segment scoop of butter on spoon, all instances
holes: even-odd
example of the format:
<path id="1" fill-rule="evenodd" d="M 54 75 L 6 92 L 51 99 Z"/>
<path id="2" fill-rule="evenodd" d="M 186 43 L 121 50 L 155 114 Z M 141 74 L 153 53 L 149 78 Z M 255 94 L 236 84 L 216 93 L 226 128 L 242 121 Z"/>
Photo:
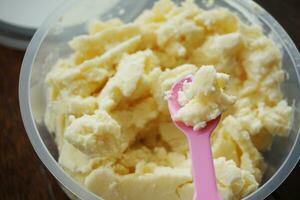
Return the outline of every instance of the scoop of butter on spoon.
<path id="1" fill-rule="evenodd" d="M 182 90 L 184 82 L 191 82 L 193 78 L 189 76 L 182 79 L 175 83 L 172 88 L 168 96 L 168 103 L 169 111 L 174 122 L 177 128 L 179 128 L 186 136 L 188 140 L 192 163 L 192 171 L 194 183 L 194 200 L 221 200 L 217 188 L 216 179 L 211 148 L 210 139 L 211 134 L 218 124 L 220 120 L 221 115 L 212 120 L 207 122 L 205 127 L 196 130 L 182 122 L 175 119 L 176 112 L 181 108 L 181 106 L 178 101 L 178 92 Z"/>

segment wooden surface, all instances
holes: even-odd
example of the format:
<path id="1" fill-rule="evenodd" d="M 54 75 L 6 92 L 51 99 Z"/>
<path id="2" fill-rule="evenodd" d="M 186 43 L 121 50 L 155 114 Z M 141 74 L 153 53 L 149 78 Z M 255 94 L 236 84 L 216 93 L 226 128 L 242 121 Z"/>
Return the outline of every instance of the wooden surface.
<path id="1" fill-rule="evenodd" d="M 43 200 L 68 199 L 61 190 L 55 180 L 41 163 L 34 151 L 27 136 L 22 123 L 19 107 L 18 98 L 18 82 L 21 63 L 23 58 L 24 52 L 14 50 L 0 46 L 0 82 L 0 137 L 0 200 Z"/>
<path id="2" fill-rule="evenodd" d="M 12 200 L 16 199 L 25 200 L 29 199 L 32 200 L 64 200 L 68 199 L 59 187 L 55 180 L 38 158 L 33 149 L 25 132 L 20 115 L 18 99 L 18 81 L 20 68 L 24 53 L 23 52 L 0 46 L 0 109 L 0 196 L 0 200 Z M 280 22 L 290 35 L 299 49 L 300 47 L 300 0 L 256 0 L 264 7 Z M 300 180 L 300 168 L 299 163 L 295 170 L 273 195 L 276 200 L 295 200 L 300 199 L 299 185 L 298 180 Z"/>

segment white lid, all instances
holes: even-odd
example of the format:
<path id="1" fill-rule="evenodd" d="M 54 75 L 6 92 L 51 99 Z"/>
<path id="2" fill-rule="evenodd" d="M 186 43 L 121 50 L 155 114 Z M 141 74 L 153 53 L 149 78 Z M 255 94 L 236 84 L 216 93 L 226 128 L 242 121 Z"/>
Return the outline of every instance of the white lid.
<path id="1" fill-rule="evenodd" d="M 26 49 L 28 43 L 36 30 L 41 24 L 48 15 L 60 4 L 66 0 L 0 0 L 0 42 L 2 44 L 20 49 Z"/>

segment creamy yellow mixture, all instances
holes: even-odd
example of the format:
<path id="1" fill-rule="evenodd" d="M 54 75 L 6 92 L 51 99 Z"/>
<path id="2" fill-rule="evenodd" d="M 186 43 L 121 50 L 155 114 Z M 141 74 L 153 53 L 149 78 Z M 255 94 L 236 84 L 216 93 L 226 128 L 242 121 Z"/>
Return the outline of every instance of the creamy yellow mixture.
<path id="1" fill-rule="evenodd" d="M 264 161 L 261 152 L 269 150 L 274 135 L 287 136 L 292 110 L 285 100 L 279 86 L 284 80 L 284 73 L 281 69 L 281 53 L 273 41 L 264 35 L 259 27 L 242 23 L 233 13 L 223 8 L 218 8 L 211 10 L 203 10 L 190 1 L 178 6 L 169 0 L 159 0 L 152 9 L 144 12 L 133 23 L 125 24 L 116 18 L 106 22 L 94 21 L 90 24 L 89 34 L 75 37 L 69 44 L 75 53 L 68 58 L 61 59 L 48 74 L 46 80 L 48 87 L 48 104 L 45 117 L 45 122 L 50 132 L 54 132 L 59 151 L 59 163 L 63 169 L 88 189 L 107 200 L 192 200 L 193 190 L 190 159 L 186 140 L 183 134 L 172 124 L 165 97 L 173 83 L 185 76 L 193 75 L 205 65 L 213 65 L 216 73 L 225 73 L 231 77 L 228 81 L 224 74 L 218 83 L 220 91 L 226 84 L 227 109 L 217 106 L 218 113 L 222 111 L 222 118 L 212 137 L 212 147 L 219 191 L 224 200 L 240 199 L 258 188 L 267 165 Z M 210 119 L 203 114 L 201 120 Z"/>
<path id="2" fill-rule="evenodd" d="M 184 122 L 187 126 L 192 126 L 194 130 L 198 130 L 201 128 L 205 127 L 207 121 L 215 119 L 231 105 L 235 103 L 236 98 L 233 96 L 227 95 L 224 91 L 226 85 L 229 79 L 229 75 L 222 73 L 217 73 L 214 66 L 203 66 L 199 68 L 199 69 L 192 78 L 193 78 L 191 82 L 184 81 L 182 91 L 178 91 L 178 103 L 182 106 L 175 115 L 175 120 Z"/>

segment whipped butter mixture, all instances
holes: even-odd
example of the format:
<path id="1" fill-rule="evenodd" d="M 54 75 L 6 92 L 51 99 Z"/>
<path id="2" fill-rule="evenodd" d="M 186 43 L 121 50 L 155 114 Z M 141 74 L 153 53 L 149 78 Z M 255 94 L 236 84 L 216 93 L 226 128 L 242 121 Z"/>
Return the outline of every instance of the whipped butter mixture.
<path id="1" fill-rule="evenodd" d="M 48 89 L 48 103 L 45 118 L 45 122 L 49 131 L 54 133 L 59 152 L 59 163 L 66 172 L 91 191 L 107 200 L 192 200 L 194 190 L 187 142 L 184 136 L 172 123 L 165 98 L 165 94 L 176 81 L 188 75 L 195 76 L 201 72 L 198 82 L 204 86 L 200 90 L 188 83 L 179 100 L 187 111 L 178 113 L 178 118 L 186 119 L 199 128 L 208 120 L 223 111 L 222 118 L 212 137 L 212 147 L 219 192 L 224 200 L 241 199 L 258 188 L 267 165 L 261 153 L 271 147 L 273 135 L 286 136 L 288 132 L 292 110 L 285 100 L 279 86 L 284 80 L 284 73 L 281 68 L 281 53 L 273 41 L 264 35 L 258 26 L 244 24 L 231 12 L 223 8 L 218 8 L 211 10 L 203 10 L 190 1 L 184 2 L 179 6 L 168 0 L 159 0 L 151 10 L 144 11 L 133 23 L 125 24 L 117 18 L 106 22 L 94 21 L 90 24 L 89 34 L 76 37 L 68 44 L 75 51 L 70 57 L 59 60 L 46 77 Z M 195 99 L 201 91 L 206 98 Z M 210 84 L 215 88 L 212 92 L 206 84 Z M 189 104 L 195 104 L 197 109 L 189 108 Z M 208 108 L 204 107 L 205 101 L 209 101 Z"/>

